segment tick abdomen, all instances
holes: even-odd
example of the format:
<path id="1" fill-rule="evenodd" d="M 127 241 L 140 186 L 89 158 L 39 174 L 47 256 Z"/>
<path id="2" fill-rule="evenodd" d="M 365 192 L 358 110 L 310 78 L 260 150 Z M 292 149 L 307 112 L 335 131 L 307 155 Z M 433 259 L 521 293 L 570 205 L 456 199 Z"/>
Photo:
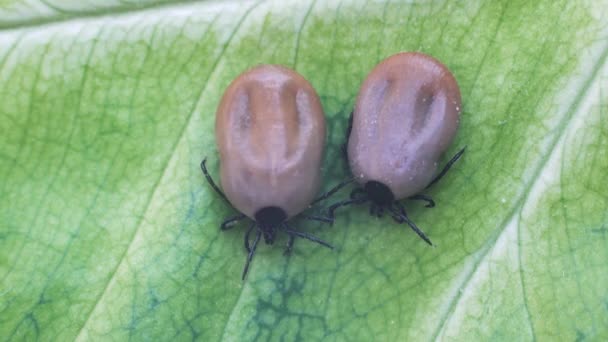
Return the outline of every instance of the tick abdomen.
<path id="1" fill-rule="evenodd" d="M 320 186 L 320 167 L 325 139 L 325 119 L 319 99 L 311 85 L 302 76 L 284 67 L 264 65 L 253 69 L 241 75 L 228 87 L 217 112 L 216 129 L 216 138 L 220 152 L 221 166 L 221 184 L 230 202 L 243 213 L 254 219 L 256 212 L 265 207 L 281 207 L 290 218 L 305 209 L 313 199 Z"/>
<path id="2" fill-rule="evenodd" d="M 432 180 L 437 168 L 437 161 L 442 153 L 448 148 L 456 133 L 460 110 L 460 95 L 456 81 L 447 68 L 431 57 L 417 53 L 401 53 L 388 58 L 375 67 L 363 83 L 354 110 L 352 127 L 348 147 L 349 162 L 353 174 L 359 183 L 363 185 L 370 181 L 380 182 L 388 186 L 397 199 L 408 197 L 422 190 Z"/>

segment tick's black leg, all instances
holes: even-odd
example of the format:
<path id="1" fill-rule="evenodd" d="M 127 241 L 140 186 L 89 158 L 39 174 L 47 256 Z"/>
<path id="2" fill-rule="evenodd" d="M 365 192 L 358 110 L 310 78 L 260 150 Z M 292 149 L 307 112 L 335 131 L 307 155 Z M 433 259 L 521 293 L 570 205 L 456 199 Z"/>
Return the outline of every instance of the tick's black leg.
<path id="1" fill-rule="evenodd" d="M 236 223 L 237 223 L 247 217 L 246 216 L 245 214 L 240 214 L 226 219 L 221 225 L 221 230 L 228 230 L 234 227 Z"/>
<path id="2" fill-rule="evenodd" d="M 288 241 L 284 254 L 286 256 L 291 254 L 293 248 L 295 237 L 295 235 L 287 233 L 289 234 L 289 237 Z"/>
<path id="3" fill-rule="evenodd" d="M 323 223 L 327 223 L 331 224 L 333 221 L 333 220 L 327 217 L 321 216 L 311 215 L 301 214 L 300 217 L 307 220 L 323 222 Z"/>
<path id="4" fill-rule="evenodd" d="M 324 200 L 328 198 L 341 189 L 354 181 L 354 178 L 350 178 L 350 179 L 343 181 L 335 186 L 331 189 L 313 201 L 309 206 L 309 208 L 316 204 L 317 203 Z"/>
<path id="5" fill-rule="evenodd" d="M 350 135 L 352 130 L 353 116 L 353 112 L 350 113 L 347 129 L 346 132 L 345 142 L 341 147 L 344 159 L 345 159 L 348 164 L 348 144 Z"/>
<path id="6" fill-rule="evenodd" d="M 410 200 L 418 200 L 427 202 L 427 203 L 424 207 L 431 208 L 435 207 L 435 203 L 431 197 L 427 195 L 421 194 L 416 194 L 418 195 L 414 195 L 408 198 Z"/>
<path id="7" fill-rule="evenodd" d="M 206 159 L 207 158 L 203 159 L 200 165 L 202 171 L 207 181 L 214 190 L 222 197 L 225 202 L 231 206 L 230 202 L 228 200 L 225 195 L 219 188 L 215 183 L 209 173 L 206 167 Z"/>
<path id="8" fill-rule="evenodd" d="M 391 206 L 387 207 L 392 217 L 396 223 L 401 224 L 405 223 L 406 221 L 400 210 L 403 206 L 397 201 L 396 201 L 391 204 Z"/>
<path id="9" fill-rule="evenodd" d="M 466 146 L 463 148 L 452 157 L 450 161 L 446 164 L 439 174 L 427 185 L 425 189 L 427 189 L 437 182 L 448 172 L 451 167 L 462 155 L 465 152 Z"/>
<path id="10" fill-rule="evenodd" d="M 393 215 L 401 216 L 404 222 L 408 224 L 412 230 L 414 230 L 418 235 L 421 238 L 430 245 L 432 246 L 433 245 L 429 238 L 416 226 L 414 222 L 409 219 L 404 208 L 400 203 L 396 202 L 395 201 L 395 206 L 397 207 L 399 211 L 398 212 L 396 208 L 390 208 Z"/>
<path id="11" fill-rule="evenodd" d="M 346 206 L 354 204 L 361 204 L 367 201 L 368 200 L 365 196 L 365 198 L 353 199 L 346 200 L 339 202 L 336 203 L 332 205 L 328 208 L 328 216 L 332 221 L 332 225 L 335 218 L 334 212 L 337 208 Z"/>
<path id="12" fill-rule="evenodd" d="M 252 247 L 249 251 L 246 262 L 243 272 L 242 276 L 242 280 L 244 280 L 247 274 L 248 270 L 249 267 L 254 255 L 262 234 L 260 230 L 257 230 L 255 239 L 253 243 Z M 248 246 L 248 241 L 247 244 Z"/>
<path id="13" fill-rule="evenodd" d="M 294 230 L 289 227 L 286 227 L 285 232 L 291 236 L 295 236 L 309 240 L 317 243 L 328 248 L 333 249 L 333 246 L 326 242 L 312 235 Z"/>
<path id="14" fill-rule="evenodd" d="M 251 251 L 249 244 L 250 236 L 251 231 L 253 230 L 255 226 L 255 222 L 251 224 L 244 237 L 244 245 L 247 252 L 250 253 Z"/>
<path id="15" fill-rule="evenodd" d="M 405 222 L 402 216 L 395 208 L 391 207 L 389 207 L 389 211 L 391 212 L 391 215 L 395 222 L 396 222 L 399 224 L 401 224 Z"/>

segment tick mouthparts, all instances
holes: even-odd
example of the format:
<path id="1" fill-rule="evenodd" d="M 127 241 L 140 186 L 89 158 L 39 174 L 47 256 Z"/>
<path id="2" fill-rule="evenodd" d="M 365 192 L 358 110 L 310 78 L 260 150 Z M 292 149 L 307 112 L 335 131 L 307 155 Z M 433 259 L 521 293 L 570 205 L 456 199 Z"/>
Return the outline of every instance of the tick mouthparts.
<path id="1" fill-rule="evenodd" d="M 274 243 L 274 238 L 273 234 L 269 233 L 264 233 L 264 239 L 266 244 L 271 245 Z"/>

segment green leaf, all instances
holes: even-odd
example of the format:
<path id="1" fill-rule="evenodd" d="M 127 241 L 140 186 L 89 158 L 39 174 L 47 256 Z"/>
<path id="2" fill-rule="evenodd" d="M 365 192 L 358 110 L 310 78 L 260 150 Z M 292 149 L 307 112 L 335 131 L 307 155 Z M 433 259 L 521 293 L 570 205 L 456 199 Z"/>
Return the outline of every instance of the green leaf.
<path id="1" fill-rule="evenodd" d="M 4 340 L 274 340 L 608 340 L 608 79 L 608 3 L 594 0 L 480 1 L 332 1 L 220 2 L 0 0 L 0 262 L 0 337 Z M 295 225 L 337 246 L 333 251 L 299 239 L 291 257 L 283 257 L 284 236 L 275 246 L 260 245 L 246 282 L 239 279 L 245 259 L 242 226 L 223 233 L 217 228 L 225 216 L 235 215 L 206 184 L 198 165 L 205 155 L 216 178 L 218 158 L 214 138 L 214 112 L 225 87 L 240 72 L 258 63 L 279 63 L 298 70 L 317 88 L 327 114 L 330 139 L 323 170 L 326 189 L 349 176 L 340 151 L 349 115 L 361 81 L 377 62 L 394 53 L 408 50 L 421 51 L 441 59 L 454 73 L 462 90 L 464 110 L 458 137 L 444 160 L 466 144 L 468 152 L 430 192 L 438 206 L 428 210 L 419 203 L 406 202 L 409 215 L 437 245 L 431 249 L 404 225 L 397 225 L 389 217 L 371 218 L 364 209 L 343 209 L 332 229 L 299 220 Z M 348 197 L 346 190 L 331 201 Z"/>

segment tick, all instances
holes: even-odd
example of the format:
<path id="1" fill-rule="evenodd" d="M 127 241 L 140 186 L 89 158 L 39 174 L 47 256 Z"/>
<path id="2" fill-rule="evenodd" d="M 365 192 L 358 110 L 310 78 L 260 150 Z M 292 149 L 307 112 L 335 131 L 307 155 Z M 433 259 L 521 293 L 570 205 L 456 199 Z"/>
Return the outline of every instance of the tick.
<path id="1" fill-rule="evenodd" d="M 214 182 L 205 165 L 206 160 L 202 161 L 201 168 L 210 186 L 230 205 L 237 209 L 241 214 L 226 219 L 221 225 L 222 231 L 232 228 L 234 224 L 247 218 L 253 220 L 244 237 L 244 245 L 248 254 L 242 275 L 245 278 L 259 242 L 262 236 L 267 244 L 273 244 L 278 232 L 284 232 L 289 236 L 285 254 L 291 253 L 295 237 L 303 238 L 333 249 L 330 244 L 310 234 L 294 229 L 288 221 L 319 201 L 328 197 L 335 189 L 315 200 L 321 181 L 321 163 L 324 150 L 326 130 L 325 117 L 318 95 L 309 82 L 293 70 L 278 65 L 261 65 L 247 71 L 236 78 L 227 88 L 220 102 L 216 115 L 215 131 L 220 160 L 221 190 Z M 300 215 L 307 219 L 328 222 L 324 217 Z M 250 243 L 252 232 L 255 236 Z"/>
<path id="2" fill-rule="evenodd" d="M 431 241 L 409 218 L 400 200 L 406 199 L 427 201 L 427 208 L 436 205 L 431 197 L 420 193 L 441 179 L 464 152 L 464 148 L 457 153 L 437 175 L 436 172 L 439 158 L 450 145 L 456 135 L 461 109 L 461 98 L 459 88 L 453 75 L 441 62 L 425 54 L 408 52 L 394 55 L 379 63 L 369 74 L 361 86 L 353 112 L 350 117 L 345 152 L 354 180 L 361 186 L 352 192 L 349 199 L 334 204 L 328 208 L 329 217 L 333 220 L 335 210 L 340 207 L 355 204 L 371 203 L 370 214 L 380 217 L 386 209 L 396 222 L 408 224 L 423 240 L 432 245 Z"/>

